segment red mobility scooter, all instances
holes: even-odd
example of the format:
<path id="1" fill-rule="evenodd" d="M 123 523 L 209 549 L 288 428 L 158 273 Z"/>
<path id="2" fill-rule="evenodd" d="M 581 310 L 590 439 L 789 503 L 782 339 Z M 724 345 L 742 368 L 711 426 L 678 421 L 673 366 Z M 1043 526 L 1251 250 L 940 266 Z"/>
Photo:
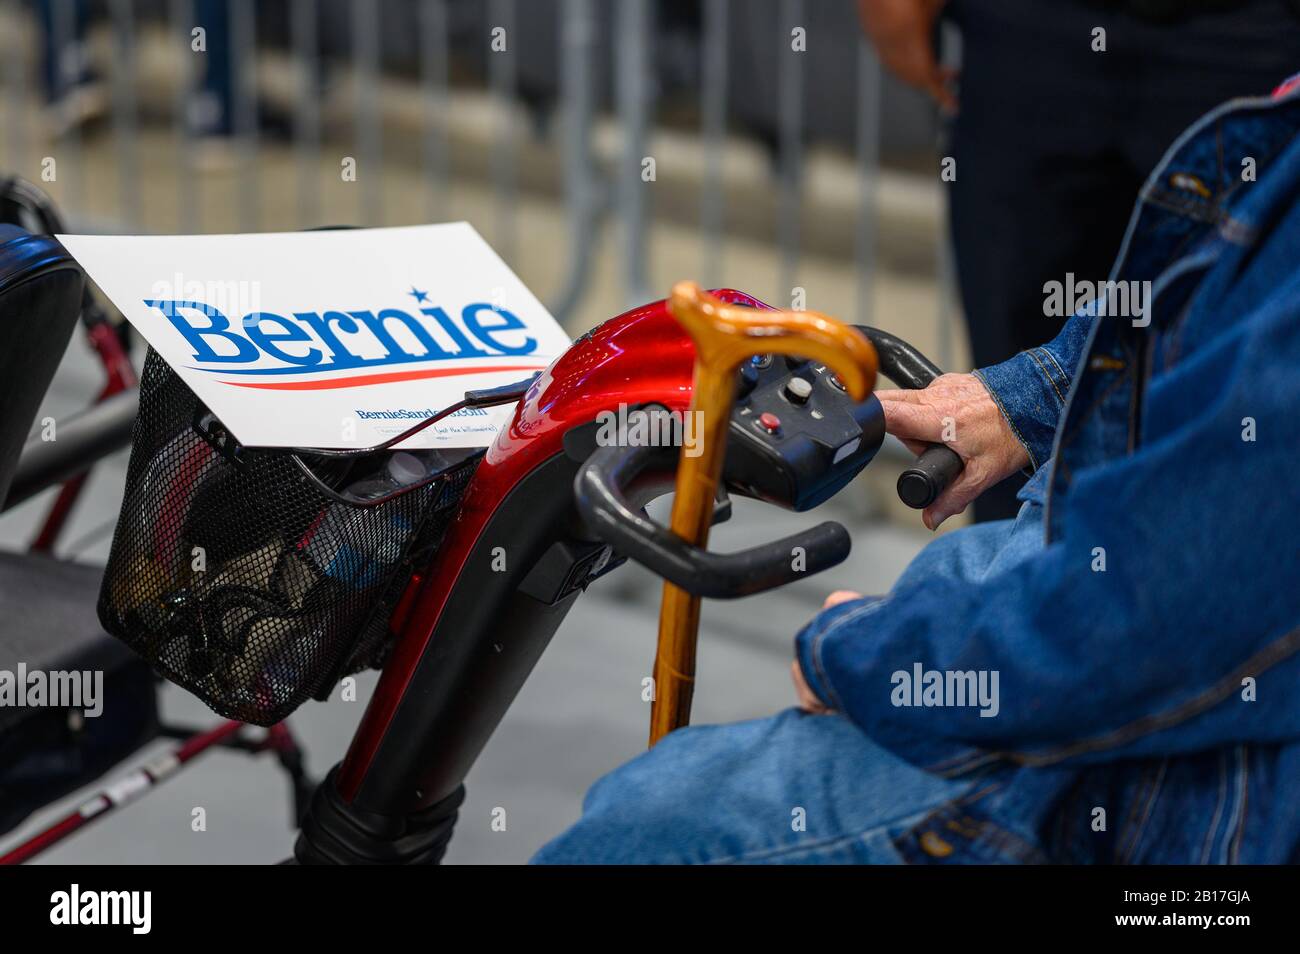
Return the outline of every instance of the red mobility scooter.
<path id="1" fill-rule="evenodd" d="M 645 515 L 646 502 L 671 490 L 678 448 L 601 434 L 611 412 L 629 429 L 657 414 L 689 411 L 696 348 L 662 301 L 604 321 L 534 379 L 468 395 L 454 408 L 515 404 L 514 417 L 485 452 L 392 452 L 404 435 L 364 452 L 243 448 L 155 353 L 146 357 L 137 396 L 91 408 L 92 427 L 63 421 L 57 443 L 21 446 L 82 306 L 82 275 L 56 240 L 10 228 L 0 234 L 0 354 L 13 406 L 0 420 L 0 497 L 9 505 L 85 471 L 130 434 L 131 458 L 111 555 L 104 572 L 27 555 L 0 558 L 0 593 L 27 606 L 19 629 L 0 621 L 0 670 L 16 663 L 110 670 L 103 724 L 127 713 L 112 750 L 119 759 L 159 731 L 145 672 L 152 671 L 189 689 L 230 722 L 193 738 L 0 860 L 19 862 L 157 782 L 212 744 L 274 750 L 293 768 L 298 756 L 283 720 L 306 699 L 326 697 L 342 676 L 370 667 L 383 672 L 344 758 L 311 791 L 302 783 L 297 863 L 434 863 L 444 854 L 463 795 L 462 781 L 583 589 L 630 557 L 692 595 L 726 599 L 756 593 L 839 563 L 850 550 L 847 530 L 831 522 L 753 549 L 723 555 L 692 545 Z M 814 360 L 759 354 L 739 366 L 713 520 L 726 519 L 732 493 L 802 512 L 830 498 L 872 461 L 885 437 L 882 409 L 874 396 L 855 402 L 835 374 Z M 41 788 L 32 773 L 51 749 L 74 743 L 67 725 L 40 730 L 26 722 L 0 726 L 0 747 L 34 767 L 17 789 L 0 774 L 0 801 L 21 790 L 21 809 L 0 814 L 0 831 L 76 786 L 66 778 Z M 924 388 L 940 371 L 912 347 L 888 333 L 861 328 L 877 352 L 880 372 L 902 387 Z M 911 506 L 925 506 L 961 468 L 953 451 L 936 446 L 900 478 L 899 493 Z M 77 786 L 112 766 L 107 757 L 78 763 Z M 717 298 L 752 310 L 768 307 L 740 291 L 721 290 Z M 257 743 L 247 725 L 271 727 Z M 789 557 L 796 547 L 807 557 L 797 568 Z"/>

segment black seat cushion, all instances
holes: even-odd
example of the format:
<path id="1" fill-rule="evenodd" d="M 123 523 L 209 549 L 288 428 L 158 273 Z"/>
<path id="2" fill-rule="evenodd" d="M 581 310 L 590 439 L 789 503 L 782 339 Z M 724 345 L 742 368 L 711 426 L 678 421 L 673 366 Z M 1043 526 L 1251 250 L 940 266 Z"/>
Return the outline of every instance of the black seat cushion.
<path id="1" fill-rule="evenodd" d="M 0 671 L 16 672 L 20 662 L 29 670 L 115 670 L 139 658 L 128 647 L 103 631 L 96 614 L 96 602 L 103 571 L 101 567 L 68 562 L 44 556 L 0 551 Z M 0 729 L 16 718 L 14 711 L 0 705 Z"/>
<path id="2" fill-rule="evenodd" d="M 21 707 L 0 705 L 0 834 L 11 829 L 30 813 L 97 779 L 158 734 L 157 681 L 150 666 L 130 649 L 103 631 L 96 616 L 96 601 L 103 569 L 35 555 L 0 552 L 0 670 L 17 676 L 21 663 L 28 670 L 103 671 L 102 714 L 89 718 L 67 707 Z"/>

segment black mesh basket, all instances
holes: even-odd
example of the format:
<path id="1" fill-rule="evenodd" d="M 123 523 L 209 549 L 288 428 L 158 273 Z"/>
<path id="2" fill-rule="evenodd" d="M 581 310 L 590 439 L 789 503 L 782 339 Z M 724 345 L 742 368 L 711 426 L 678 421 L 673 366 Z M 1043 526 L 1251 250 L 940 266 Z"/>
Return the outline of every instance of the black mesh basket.
<path id="1" fill-rule="evenodd" d="M 429 472 L 406 486 L 358 503 L 348 489 L 392 459 L 392 454 L 347 455 L 240 448 L 166 363 L 150 350 L 145 364 L 124 499 L 99 600 L 99 616 L 105 628 L 147 658 L 165 677 L 200 696 L 216 713 L 261 726 L 280 721 L 310 697 L 325 698 L 341 676 L 381 665 L 390 643 L 388 620 L 413 571 L 433 556 L 482 453 L 478 452 L 419 452 Z"/>

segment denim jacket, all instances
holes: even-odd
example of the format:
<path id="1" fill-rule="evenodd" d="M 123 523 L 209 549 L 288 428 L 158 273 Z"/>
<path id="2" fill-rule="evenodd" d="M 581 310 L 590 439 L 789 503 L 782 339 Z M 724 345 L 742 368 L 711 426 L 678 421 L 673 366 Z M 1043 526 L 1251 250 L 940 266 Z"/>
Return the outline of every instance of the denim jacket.
<path id="1" fill-rule="evenodd" d="M 975 778 L 971 793 L 897 838 L 905 856 L 914 861 L 1300 862 L 1300 88 L 1265 97 L 1231 101 L 1206 116 L 1178 139 L 1144 186 L 1111 280 L 1152 284 L 1146 314 L 1121 318 L 1094 303 L 1079 310 L 1053 341 L 978 372 L 1027 450 L 1034 470 L 1019 521 L 1034 520 L 1035 546 L 974 573 L 909 574 L 883 599 L 846 603 L 820 614 L 796 639 L 797 654 L 813 690 L 886 748 L 936 773 Z M 995 716 L 969 705 L 901 706 L 892 697 L 897 672 L 997 672 L 1000 699 Z"/>

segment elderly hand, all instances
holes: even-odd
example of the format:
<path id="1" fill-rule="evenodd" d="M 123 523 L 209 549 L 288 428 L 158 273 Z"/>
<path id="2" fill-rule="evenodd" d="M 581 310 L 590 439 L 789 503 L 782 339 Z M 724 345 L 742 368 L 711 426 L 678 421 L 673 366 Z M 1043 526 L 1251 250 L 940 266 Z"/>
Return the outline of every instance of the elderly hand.
<path id="1" fill-rule="evenodd" d="M 971 374 L 943 374 L 923 390 L 879 390 L 874 392 L 884 408 L 887 431 L 900 439 L 915 453 L 920 454 L 928 443 L 944 443 L 958 453 L 965 465 L 962 472 L 922 514 L 924 524 L 933 531 L 948 517 L 963 512 L 969 503 L 986 489 L 1028 465 L 1028 452 L 1014 434 L 1000 410 L 980 379 Z"/>

